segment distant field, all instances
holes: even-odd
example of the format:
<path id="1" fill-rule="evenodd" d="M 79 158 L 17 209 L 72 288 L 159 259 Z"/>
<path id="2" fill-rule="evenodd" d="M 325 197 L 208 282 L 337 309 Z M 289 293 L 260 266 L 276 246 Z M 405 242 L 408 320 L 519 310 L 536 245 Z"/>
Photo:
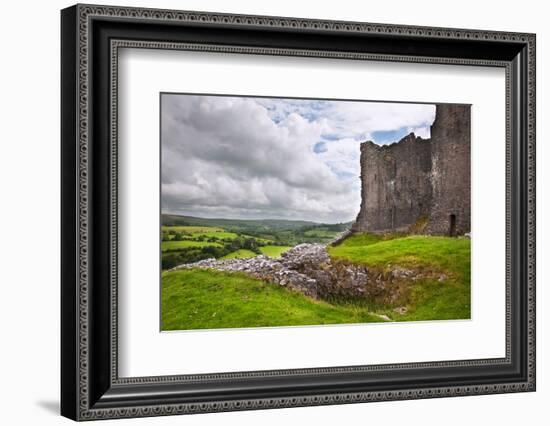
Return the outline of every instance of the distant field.
<path id="1" fill-rule="evenodd" d="M 282 246 L 266 245 L 268 246 L 263 246 L 259 248 L 262 253 L 263 254 L 270 257 L 280 257 L 282 253 L 293 247 L 287 246 Z"/>
<path id="2" fill-rule="evenodd" d="M 259 242 L 266 244 L 272 243 L 274 242 L 270 239 L 257 236 L 248 235 L 244 234 L 241 234 L 241 237 L 253 239 Z"/>
<path id="3" fill-rule="evenodd" d="M 201 226 L 162 226 L 162 231 L 188 232 L 189 233 L 201 233 L 222 232 L 226 231 L 222 228 L 217 227 Z"/>
<path id="4" fill-rule="evenodd" d="M 302 221 L 270 219 L 253 220 L 235 219 L 211 218 L 203 218 L 197 217 L 162 214 L 162 225 L 183 225 L 200 226 L 219 227 L 233 230 L 237 229 L 246 233 L 246 230 L 276 231 L 281 230 L 294 230 L 302 228 L 306 226 L 313 226 L 320 225 L 313 222 L 307 221 Z"/>
<path id="5" fill-rule="evenodd" d="M 173 250 L 192 247 L 221 247 L 221 244 L 216 242 L 198 241 L 182 240 L 184 241 L 164 241 L 161 243 L 162 251 Z"/>
<path id="6" fill-rule="evenodd" d="M 249 258 L 257 256 L 257 254 L 249 250 L 243 249 L 239 249 L 224 256 L 220 258 L 223 259 L 244 258 Z"/>
<path id="7" fill-rule="evenodd" d="M 337 232 L 324 229 L 315 229 L 313 230 L 309 230 L 304 232 L 304 235 L 307 237 L 330 238 L 334 238 L 341 232 Z"/>
<path id="8" fill-rule="evenodd" d="M 246 238 L 253 238 L 265 244 L 292 246 L 306 242 L 314 242 L 327 243 L 337 235 L 350 227 L 352 223 L 325 224 L 308 221 L 294 220 L 264 219 L 258 220 L 207 218 L 162 214 L 162 226 L 171 228 L 182 227 L 182 232 L 186 227 L 207 228 L 223 229 L 227 232 L 237 233 Z"/>
<path id="9" fill-rule="evenodd" d="M 286 326 L 332 324 L 379 322 L 384 320 L 370 313 L 367 307 L 333 305 L 322 301 L 316 301 L 298 293 L 252 278 L 240 273 L 229 273 L 210 270 L 185 269 L 162 273 L 162 330 L 210 329 L 273 326 Z"/>
<path id="10" fill-rule="evenodd" d="M 182 264 L 190 263 L 209 258 L 223 259 L 239 257 L 243 258 L 252 257 L 252 252 L 256 255 L 262 254 L 273 257 L 278 257 L 287 249 L 301 243 L 328 243 L 338 234 L 349 227 L 349 224 L 321 224 L 305 221 L 279 220 L 272 219 L 260 220 L 214 219 L 169 215 L 162 214 L 162 246 L 161 269 L 166 270 Z"/>
<path id="11" fill-rule="evenodd" d="M 181 233 L 184 237 L 199 238 L 233 239 L 238 237 L 238 234 L 231 232 L 226 231 L 222 228 L 210 227 L 188 226 L 172 226 L 174 227 L 163 226 L 162 229 L 164 235 L 168 235 L 168 237 L 173 238 L 176 233 Z"/>

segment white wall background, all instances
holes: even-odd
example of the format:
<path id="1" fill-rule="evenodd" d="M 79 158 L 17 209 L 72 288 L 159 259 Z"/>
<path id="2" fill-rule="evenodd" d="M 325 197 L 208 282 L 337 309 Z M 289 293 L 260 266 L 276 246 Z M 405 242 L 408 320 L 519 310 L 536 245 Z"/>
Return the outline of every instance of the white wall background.
<path id="1" fill-rule="evenodd" d="M 59 111 L 59 10 L 73 3 L 65 1 L 53 0 L 46 2 L 33 1 L 11 2 L 2 6 L 0 85 L 0 183 L 1 187 L 0 230 L 0 337 L 0 416 L 3 424 L 69 424 L 68 420 L 58 416 L 59 392 Z M 550 398 L 550 316 L 547 308 L 550 304 L 550 293 L 546 286 L 550 277 L 549 225 L 543 220 L 550 215 L 550 200 L 545 190 L 550 184 L 550 169 L 544 165 L 550 154 L 547 140 L 550 134 L 544 118 L 550 114 L 548 79 L 550 72 L 550 34 L 543 2 L 535 0 L 513 1 L 504 0 L 483 2 L 471 0 L 449 3 L 428 0 L 379 2 L 361 2 L 354 0 L 330 2 L 283 0 L 262 2 L 249 0 L 208 0 L 114 1 L 104 0 L 102 4 L 120 4 L 136 6 L 392 23 L 533 32 L 537 33 L 538 161 L 538 391 L 534 393 L 290 409 L 147 419 L 119 420 L 119 424 L 140 424 L 239 425 L 312 423 L 318 425 L 340 424 L 346 422 L 369 424 L 446 425 L 476 424 L 482 421 L 500 425 L 530 424 L 545 424 Z"/>

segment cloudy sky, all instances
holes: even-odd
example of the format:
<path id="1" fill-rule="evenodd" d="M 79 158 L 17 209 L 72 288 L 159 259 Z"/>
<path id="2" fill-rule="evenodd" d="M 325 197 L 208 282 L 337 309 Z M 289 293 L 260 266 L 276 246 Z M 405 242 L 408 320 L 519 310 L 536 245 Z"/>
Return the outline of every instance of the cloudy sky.
<path id="1" fill-rule="evenodd" d="M 267 218 L 305 220 L 328 223 L 352 221 L 358 212 L 360 203 L 359 144 L 367 139 L 379 144 L 393 143 L 410 132 L 422 137 L 429 138 L 429 128 L 435 117 L 435 105 L 368 102 L 356 102 L 168 94 L 161 94 L 162 191 L 162 212 L 207 217 L 253 219 Z"/>

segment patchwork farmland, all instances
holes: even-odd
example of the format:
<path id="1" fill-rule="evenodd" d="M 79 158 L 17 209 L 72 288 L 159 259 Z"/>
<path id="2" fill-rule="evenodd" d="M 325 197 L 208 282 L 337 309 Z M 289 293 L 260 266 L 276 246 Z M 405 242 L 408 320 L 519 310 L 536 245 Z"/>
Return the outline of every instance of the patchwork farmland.
<path id="1" fill-rule="evenodd" d="M 161 240 L 162 264 L 162 270 L 169 269 L 181 264 L 190 263 L 209 258 L 223 259 L 240 258 L 248 258 L 260 255 L 272 257 L 279 257 L 283 252 L 300 243 L 328 243 L 341 233 L 349 228 L 349 224 L 320 224 L 304 221 L 274 220 L 238 220 L 201 218 L 186 216 L 162 215 Z"/>

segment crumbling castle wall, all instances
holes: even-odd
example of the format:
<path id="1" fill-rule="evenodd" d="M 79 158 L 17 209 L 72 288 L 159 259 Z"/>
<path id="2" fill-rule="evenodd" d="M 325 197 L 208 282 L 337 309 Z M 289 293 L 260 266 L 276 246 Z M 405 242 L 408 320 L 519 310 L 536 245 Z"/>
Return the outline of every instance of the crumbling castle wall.
<path id="1" fill-rule="evenodd" d="M 393 231 L 403 231 L 423 219 L 427 219 L 425 233 L 441 235 L 453 235 L 463 234 L 470 231 L 470 106 L 438 104 L 436 108 L 436 117 L 432 126 L 430 139 L 423 139 L 412 134 L 406 136 L 398 142 L 390 145 L 380 146 L 368 141 L 361 144 L 361 207 L 352 231 L 384 232 Z"/>
<path id="2" fill-rule="evenodd" d="M 361 160 L 362 202 L 361 209 L 356 221 L 355 230 L 395 230 L 407 227 L 421 216 L 429 213 L 432 196 L 432 191 L 430 183 L 431 163 L 431 142 L 416 137 L 410 134 L 397 143 L 385 146 L 379 146 L 371 142 L 366 142 L 361 145 Z"/>
<path id="3" fill-rule="evenodd" d="M 431 128 L 432 152 L 432 163 L 431 180 L 433 191 L 431 211 L 427 228 L 427 233 L 442 235 L 461 235 L 470 231 L 471 184 L 470 161 L 470 105 L 445 105 L 438 106 L 435 120 Z"/>

